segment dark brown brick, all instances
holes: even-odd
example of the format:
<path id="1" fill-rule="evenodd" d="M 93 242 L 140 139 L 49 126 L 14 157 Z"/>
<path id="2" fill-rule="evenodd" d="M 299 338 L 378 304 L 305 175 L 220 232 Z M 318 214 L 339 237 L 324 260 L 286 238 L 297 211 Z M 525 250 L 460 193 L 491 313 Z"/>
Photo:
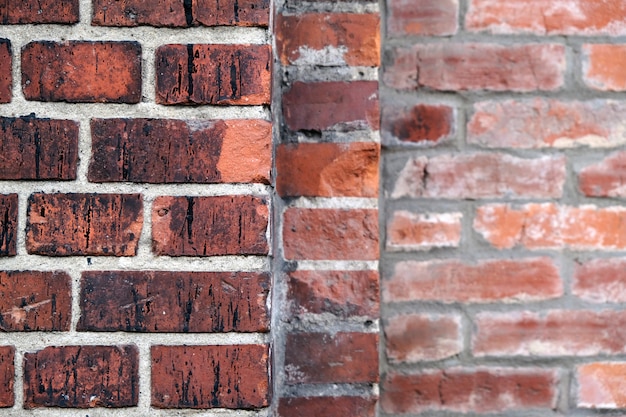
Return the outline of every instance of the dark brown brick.
<path id="1" fill-rule="evenodd" d="M 107 42 L 69 41 L 62 43 L 46 41 L 28 43 L 22 50 L 22 84 L 24 95 L 27 100 L 46 101 L 89 102 L 138 103 L 141 98 L 141 45 L 136 42 Z"/>
<path id="2" fill-rule="evenodd" d="M 0 346 L 0 408 L 12 407 L 14 404 L 14 377 L 15 373 L 14 366 L 14 362 L 15 350 L 13 346 Z"/>
<path id="3" fill-rule="evenodd" d="M 24 354 L 24 408 L 49 407 L 78 408 L 103 407 L 123 407 L 136 406 L 138 402 L 138 349 L 132 345 L 124 346 L 74 346 L 48 347 L 37 352 Z"/>
<path id="4" fill-rule="evenodd" d="M 63 272 L 13 271 L 0 271 L 0 331 L 66 331 L 70 330 L 71 308 L 71 278 Z"/>
<path id="5" fill-rule="evenodd" d="M 8 103 L 12 101 L 12 50 L 10 41 L 6 39 L 0 39 L 0 103 Z"/>
<path id="6" fill-rule="evenodd" d="M 269 249 L 266 234 L 269 218 L 269 209 L 264 198 L 251 196 L 218 196 L 214 197 L 160 197 L 154 200 L 152 216 L 152 231 L 153 249 L 158 255 L 181 256 L 249 255 L 266 255 Z"/>
<path id="7" fill-rule="evenodd" d="M 155 346 L 151 347 L 152 369 L 152 406 L 160 408 L 185 408 L 204 409 L 209 408 L 254 409 L 268 406 L 269 398 L 268 347 L 263 345 L 237 345 L 233 346 Z"/>
<path id="8" fill-rule="evenodd" d="M 372 333 L 337 333 L 333 335 L 321 333 L 292 333 L 287 336 L 285 360 L 286 378 L 288 384 L 294 384 L 307 383 L 311 384 L 324 383 L 372 383 L 378 381 L 378 334 Z"/>
<path id="9" fill-rule="evenodd" d="M 78 156 L 78 123 L 68 120 L 56 120 L 37 118 L 33 113 L 29 116 L 16 118 L 0 117 L 0 137 L 2 141 L 0 145 L 0 179 L 11 180 L 71 180 L 76 179 L 76 175 Z"/>
<path id="10" fill-rule="evenodd" d="M 156 101 L 160 104 L 196 104 L 253 105 L 269 104 L 271 83 L 271 54 L 269 45 L 209 45 L 205 44 L 187 45 L 163 45 L 156 50 Z"/>
<path id="11" fill-rule="evenodd" d="M 375 417 L 376 403 L 376 398 L 348 397 L 307 397 L 303 398 L 282 398 L 279 400 L 278 413 L 279 417 L 324 417 L 328 416 L 345 417 Z"/>
<path id="12" fill-rule="evenodd" d="M 24 0 L 14 1 L 8 0 L 0 3 L 0 24 L 42 24 L 46 23 L 71 24 L 79 22 L 79 0 Z"/>
<path id="13" fill-rule="evenodd" d="M 26 244 L 29 253 L 52 256 L 87 255 L 118 256 L 135 256 L 143 221 L 143 207 L 141 194 L 52 194 L 36 193 L 29 196 Z"/>
<path id="14" fill-rule="evenodd" d="M 7 256 L 16 256 L 17 252 L 17 239 L 18 209 L 18 194 L 0 195 L 0 257 Z"/>
<path id="15" fill-rule="evenodd" d="M 261 120 L 210 120 L 194 121 L 155 119 L 91 119 L 92 143 L 92 156 L 89 169 L 89 180 L 93 182 L 110 182 L 187 183 L 255 182 L 269 183 L 271 164 L 271 123 Z"/>
<path id="16" fill-rule="evenodd" d="M 454 133 L 455 113 L 453 108 L 445 105 L 435 105 L 419 104 L 414 106 L 404 107 L 387 104 L 383 109 L 382 125 L 383 137 L 386 143 L 391 144 L 396 140 L 405 143 L 430 144 L 435 144 L 448 138 Z"/>
<path id="17" fill-rule="evenodd" d="M 89 271 L 83 273 L 81 300 L 81 316 L 77 330 L 86 331 L 186 332 L 267 332 L 269 327 L 269 317 L 266 304 L 270 283 L 269 275 L 265 273 L 241 272 L 187 272 L 113 271 L 107 272 Z"/>

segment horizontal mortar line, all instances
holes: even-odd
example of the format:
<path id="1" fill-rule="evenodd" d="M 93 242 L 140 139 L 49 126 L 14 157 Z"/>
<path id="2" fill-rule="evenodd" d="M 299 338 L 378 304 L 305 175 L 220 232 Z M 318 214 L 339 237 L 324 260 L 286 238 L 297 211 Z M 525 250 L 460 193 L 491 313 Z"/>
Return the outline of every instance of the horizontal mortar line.
<path id="1" fill-rule="evenodd" d="M 342 67 L 332 66 L 322 67 L 310 65 L 289 65 L 281 68 L 285 76 L 288 71 L 288 78 L 293 81 L 312 82 L 323 82 L 330 81 L 335 82 L 368 81 L 378 81 L 379 75 L 379 67 L 365 67 L 361 66 L 353 67 Z"/>
<path id="2" fill-rule="evenodd" d="M 288 143 L 288 139 L 291 141 L 296 141 L 300 143 L 318 143 L 322 142 L 339 143 L 369 142 L 380 143 L 380 131 L 368 130 L 359 130 L 351 132 L 345 132 L 329 130 L 321 131 L 321 140 L 319 136 L 310 137 L 305 134 L 297 132 L 292 132 L 282 138 L 284 143 Z"/>
<path id="3" fill-rule="evenodd" d="M 306 314 L 304 315 L 299 315 L 299 321 L 293 325 L 285 326 L 285 331 L 292 334 L 305 333 L 325 333 L 329 334 L 344 333 L 366 333 L 379 334 L 381 330 L 379 320 L 368 317 L 353 317 L 346 319 L 342 319 L 332 316 L 332 314 Z M 363 323 L 366 321 L 370 323 L 368 326 Z"/>
<path id="4" fill-rule="evenodd" d="M 285 261 L 288 262 L 292 262 L 297 263 L 297 270 L 308 271 L 325 271 L 329 270 L 336 271 L 378 271 L 379 265 L 379 261 L 340 260 L 342 261 L 326 260 L 321 261 L 307 260 L 299 260 L 295 261 Z"/>
<path id="5" fill-rule="evenodd" d="M 203 417 L 259 417 L 268 415 L 266 410 L 238 410 L 221 409 L 203 410 L 181 409 L 159 409 L 150 407 L 146 408 L 138 406 L 139 407 L 109 408 L 73 409 L 65 408 L 54 408 L 56 407 L 25 410 L 15 406 L 13 409 L 1 409 L 0 414 L 4 417 L 57 417 L 61 415 L 71 417 L 83 417 L 87 416 L 96 417 L 146 417 L 147 415 L 157 417 L 161 416 L 165 417 L 178 416 Z"/>
<path id="6" fill-rule="evenodd" d="M 304 1 L 294 2 L 296 5 L 286 5 L 283 9 L 279 11 L 279 14 L 284 15 L 301 15 L 307 13 L 376 13 L 380 12 L 380 8 L 378 2 L 366 3 L 356 3 L 342 2 L 341 3 L 327 2 L 323 1 Z"/>
<path id="7" fill-rule="evenodd" d="M 368 384 L 366 383 L 356 383 L 352 384 L 346 383 L 333 383 L 329 382 L 324 384 L 285 384 L 281 397 L 286 398 L 309 397 L 323 397 L 327 396 L 338 397 L 340 396 L 377 397 L 379 391 L 379 387 L 377 383 Z"/>
<path id="8" fill-rule="evenodd" d="M 317 197 L 300 197 L 290 202 L 286 209 L 291 208 L 322 209 L 378 209 L 378 199 L 376 198 L 335 197 L 327 198 Z"/>

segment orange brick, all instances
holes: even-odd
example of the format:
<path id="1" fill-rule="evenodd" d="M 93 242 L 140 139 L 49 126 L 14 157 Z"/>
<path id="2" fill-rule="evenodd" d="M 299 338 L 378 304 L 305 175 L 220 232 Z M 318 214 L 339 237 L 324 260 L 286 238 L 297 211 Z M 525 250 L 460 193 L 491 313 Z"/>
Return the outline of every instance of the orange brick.
<path id="1" fill-rule="evenodd" d="M 620 362 L 596 362 L 578 366 L 576 370 L 577 388 L 577 406 L 581 408 L 606 409 L 621 409 L 626 408 L 626 363 Z"/>
<path id="2" fill-rule="evenodd" d="M 459 7 L 458 0 L 387 0 L 388 10 L 389 10 L 387 24 L 390 37 L 400 37 L 408 35 L 438 36 L 445 35 L 451 35 L 456 33 L 458 29 L 458 15 Z"/>
<path id="3" fill-rule="evenodd" d="M 626 197 L 626 152 L 622 151 L 613 153 L 597 163 L 586 167 L 579 173 L 579 187 L 584 195 L 592 197 Z"/>
<path id="4" fill-rule="evenodd" d="M 585 83 L 590 87 L 598 90 L 609 91 L 622 91 L 626 90 L 626 75 L 623 70 L 626 65 L 626 45 L 588 44 L 583 46 L 584 58 L 583 57 L 584 77 Z"/>
<path id="5" fill-rule="evenodd" d="M 462 213 L 436 213 L 416 214 L 405 211 L 395 211 L 387 226 L 387 241 L 386 246 L 387 250 L 395 251 L 426 250 L 437 247 L 458 247 L 461 237 L 461 225 Z"/>

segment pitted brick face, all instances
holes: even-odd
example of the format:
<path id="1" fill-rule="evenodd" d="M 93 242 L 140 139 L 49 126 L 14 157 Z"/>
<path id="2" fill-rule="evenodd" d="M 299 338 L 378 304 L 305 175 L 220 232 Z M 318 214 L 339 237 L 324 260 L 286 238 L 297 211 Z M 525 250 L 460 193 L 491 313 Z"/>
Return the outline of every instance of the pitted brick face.
<path id="1" fill-rule="evenodd" d="M 12 101 L 12 87 L 13 83 L 12 68 L 12 53 L 11 42 L 7 39 L 0 39 L 0 103 L 8 103 Z"/>
<path id="2" fill-rule="evenodd" d="M 14 366 L 15 348 L 12 346 L 0 346 L 0 408 L 6 408 L 14 406 L 14 394 L 13 390 L 15 379 L 15 364 Z"/>
<path id="3" fill-rule="evenodd" d="M 79 19 L 79 0 L 22 0 L 17 3 L 7 1 L 0 4 L 0 25 L 13 24 L 70 24 L 77 23 Z"/>
<path id="4" fill-rule="evenodd" d="M 8 194 L 6 195 L 0 195 L 0 257 L 17 255 L 17 240 L 18 218 L 18 194 Z"/>

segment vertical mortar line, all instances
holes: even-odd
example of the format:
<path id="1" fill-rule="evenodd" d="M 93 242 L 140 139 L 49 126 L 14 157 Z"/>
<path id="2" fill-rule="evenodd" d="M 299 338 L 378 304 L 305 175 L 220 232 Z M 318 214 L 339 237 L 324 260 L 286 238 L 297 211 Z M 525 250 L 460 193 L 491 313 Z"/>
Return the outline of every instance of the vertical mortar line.
<path id="1" fill-rule="evenodd" d="M 73 269 L 65 272 L 70 276 L 71 280 L 71 317 L 69 333 L 75 337 L 77 341 L 81 341 L 81 334 L 76 332 L 77 326 L 78 321 L 80 316 L 80 292 L 81 280 L 82 272 L 77 268 L 71 268 Z"/>
<path id="2" fill-rule="evenodd" d="M 150 352 L 151 345 L 148 340 L 143 340 L 136 342 L 139 352 L 139 393 L 137 409 L 141 414 L 146 416 L 151 414 L 151 350 Z"/>
<path id="3" fill-rule="evenodd" d="M 31 189 L 25 189 L 18 192 L 18 218 L 16 231 L 17 241 L 16 240 L 17 248 L 17 256 L 27 256 L 26 241 L 27 212 L 28 208 L 28 199 L 31 193 Z"/>
<path id="4" fill-rule="evenodd" d="M 19 344 L 14 344 L 15 348 L 14 363 L 15 372 L 14 377 L 14 385 L 13 389 L 14 393 L 14 410 L 23 410 L 24 399 L 23 390 L 23 352 L 19 348 Z"/>
<path id="5" fill-rule="evenodd" d="M 142 54 L 142 83 L 141 102 L 150 103 L 156 103 L 156 71 L 155 67 L 156 51 L 157 47 L 147 42 L 141 42 Z"/>
<path id="6" fill-rule="evenodd" d="M 78 147 L 79 145 L 78 153 L 79 157 L 77 163 L 77 175 L 76 182 L 80 185 L 89 185 L 88 174 L 89 162 L 91 158 L 92 147 L 91 138 L 90 116 L 84 116 L 73 119 L 79 123 L 79 140 Z M 68 113 L 67 117 L 72 120 L 72 115 Z"/>
<path id="7" fill-rule="evenodd" d="M 79 7 L 79 21 L 78 25 L 83 27 L 87 29 L 91 27 L 92 12 L 92 0 L 80 0 Z"/>
<path id="8" fill-rule="evenodd" d="M 142 193 L 143 207 L 143 224 L 138 244 L 138 249 L 135 258 L 152 258 L 152 221 L 151 215 L 154 199 L 149 197 L 144 193 Z"/>

